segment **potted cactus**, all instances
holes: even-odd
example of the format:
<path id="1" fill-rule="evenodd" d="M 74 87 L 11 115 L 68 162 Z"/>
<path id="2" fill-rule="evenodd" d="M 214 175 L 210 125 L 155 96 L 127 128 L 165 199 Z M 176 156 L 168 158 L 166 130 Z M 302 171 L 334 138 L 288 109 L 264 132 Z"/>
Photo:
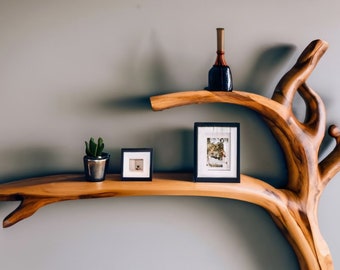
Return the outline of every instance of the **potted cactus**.
<path id="1" fill-rule="evenodd" d="M 85 175 L 87 180 L 95 182 L 102 181 L 105 179 L 106 173 L 109 164 L 110 154 L 103 152 L 104 148 L 104 143 L 101 137 L 98 138 L 97 142 L 91 137 L 89 141 L 85 141 L 85 150 L 86 154 L 83 159 L 84 163 Z"/>

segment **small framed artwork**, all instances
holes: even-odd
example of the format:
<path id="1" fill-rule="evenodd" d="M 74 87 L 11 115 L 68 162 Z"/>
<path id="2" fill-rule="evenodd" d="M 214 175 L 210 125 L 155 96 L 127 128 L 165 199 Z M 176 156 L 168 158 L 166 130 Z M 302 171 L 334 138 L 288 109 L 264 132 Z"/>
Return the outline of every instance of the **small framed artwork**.
<path id="1" fill-rule="evenodd" d="M 121 157 L 122 169 L 121 176 L 122 180 L 148 181 L 152 181 L 152 175 L 153 165 L 152 167 L 153 149 L 151 148 L 121 148 Z"/>
<path id="2" fill-rule="evenodd" d="M 194 124 L 195 147 L 194 148 L 195 152 L 194 157 L 194 180 L 197 182 L 232 182 L 236 183 L 240 182 L 240 123 L 212 123 L 198 122 Z"/>

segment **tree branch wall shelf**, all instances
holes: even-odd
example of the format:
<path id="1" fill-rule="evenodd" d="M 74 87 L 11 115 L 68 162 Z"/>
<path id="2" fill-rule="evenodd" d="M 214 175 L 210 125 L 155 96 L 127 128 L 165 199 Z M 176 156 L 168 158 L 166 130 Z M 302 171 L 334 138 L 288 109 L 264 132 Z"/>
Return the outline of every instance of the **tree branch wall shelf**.
<path id="1" fill-rule="evenodd" d="M 293 68 L 286 73 L 279 82 L 271 99 L 256 94 L 239 91 L 227 92 L 212 92 L 203 90 L 174 93 L 151 97 L 151 107 L 156 111 L 192 104 L 207 103 L 226 103 L 235 104 L 247 107 L 259 113 L 264 119 L 281 146 L 286 158 L 288 173 L 288 185 L 283 189 L 277 189 L 263 181 L 246 175 L 241 174 L 241 183 L 237 184 L 225 183 L 193 183 L 191 174 L 155 174 L 152 182 L 122 182 L 119 175 L 109 174 L 104 182 L 94 183 L 85 181 L 83 175 L 69 174 L 32 178 L 0 185 L 0 200 L 14 201 L 21 201 L 19 207 L 6 217 L 3 222 L 3 227 L 8 227 L 32 215 L 40 208 L 51 203 L 67 200 L 121 196 L 144 196 L 157 195 L 218 197 L 241 200 L 258 205 L 267 210 L 292 246 L 297 255 L 302 270 L 334 269 L 329 249 L 319 230 L 317 215 L 318 203 L 323 190 L 332 177 L 340 170 L 340 129 L 333 125 L 329 127 L 329 134 L 335 138 L 336 146 L 320 163 L 318 159 L 318 152 L 325 133 L 326 125 L 326 116 L 324 104 L 321 99 L 305 82 L 328 47 L 327 42 L 320 40 L 316 40 L 311 42 L 301 54 Z M 306 117 L 304 122 L 300 122 L 292 112 L 292 103 L 296 93 L 300 94 L 306 104 Z"/>

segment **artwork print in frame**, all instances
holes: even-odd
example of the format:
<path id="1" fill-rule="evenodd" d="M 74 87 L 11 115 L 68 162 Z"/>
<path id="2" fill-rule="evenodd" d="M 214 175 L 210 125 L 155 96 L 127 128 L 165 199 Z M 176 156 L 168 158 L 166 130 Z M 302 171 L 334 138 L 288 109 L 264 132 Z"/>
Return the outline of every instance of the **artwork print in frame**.
<path id="1" fill-rule="evenodd" d="M 121 178 L 122 180 L 143 181 L 152 181 L 152 175 L 153 165 L 152 167 L 153 149 L 151 148 L 121 148 L 121 161 L 122 165 Z"/>
<path id="2" fill-rule="evenodd" d="M 240 123 L 219 123 L 195 122 L 194 127 L 195 150 L 194 157 L 194 180 L 197 182 L 213 182 L 240 183 Z"/>

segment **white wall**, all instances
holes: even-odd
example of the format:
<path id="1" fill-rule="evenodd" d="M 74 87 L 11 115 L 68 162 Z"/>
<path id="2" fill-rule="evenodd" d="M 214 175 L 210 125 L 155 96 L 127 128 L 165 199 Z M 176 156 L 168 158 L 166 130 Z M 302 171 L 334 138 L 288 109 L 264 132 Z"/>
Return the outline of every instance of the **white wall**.
<path id="1" fill-rule="evenodd" d="M 322 96 L 327 108 L 328 123 L 340 125 L 339 113 L 340 91 L 339 61 L 340 57 L 340 2 L 336 0 L 271 1 L 267 0 L 154 1 L 110 0 L 55 1 L 51 0 L 0 0 L 0 182 L 36 175 L 65 172 L 82 172 L 83 142 L 91 136 L 104 138 L 112 157 L 111 172 L 119 172 L 120 148 L 125 147 L 153 147 L 155 152 L 155 171 L 192 169 L 192 149 L 193 123 L 197 121 L 235 121 L 241 123 L 241 173 L 263 177 L 275 185 L 283 185 L 285 177 L 285 166 L 279 148 L 268 129 L 257 115 L 241 107 L 215 104 L 189 106 L 161 112 L 151 112 L 147 97 L 155 94 L 204 88 L 207 84 L 207 73 L 215 59 L 215 27 L 225 27 L 227 60 L 232 69 L 235 88 L 270 97 L 279 78 L 290 68 L 304 48 L 313 40 L 319 38 L 329 42 L 330 47 L 307 82 Z M 143 198 L 115 198 L 64 202 L 44 207 L 33 216 L 12 227 L 0 230 L 0 267 L 7 270 L 28 269 L 163 269 L 298 269 L 297 261 L 293 251 L 265 211 L 256 206 L 236 201 L 208 198 L 147 197 Z M 340 268 L 339 210 L 340 175 L 336 175 L 325 191 L 319 209 L 320 227 L 333 255 L 335 269 Z M 16 207 L 18 202 L 0 202 L 0 220 Z M 334 145 L 333 141 L 325 147 L 324 156 Z"/>

